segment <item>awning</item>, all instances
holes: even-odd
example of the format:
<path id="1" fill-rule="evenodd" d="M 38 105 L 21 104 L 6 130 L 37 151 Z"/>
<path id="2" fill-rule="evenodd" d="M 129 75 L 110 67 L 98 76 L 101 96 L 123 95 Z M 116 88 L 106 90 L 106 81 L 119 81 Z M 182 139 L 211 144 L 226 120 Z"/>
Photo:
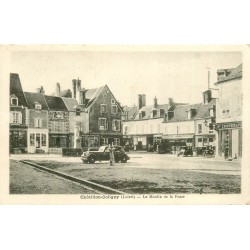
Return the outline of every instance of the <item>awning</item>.
<path id="1" fill-rule="evenodd" d="M 193 134 L 189 135 L 191 134 L 187 134 L 179 135 L 181 134 L 177 134 L 175 135 L 164 135 L 163 134 L 162 139 L 193 139 L 194 137 L 194 135 Z"/>

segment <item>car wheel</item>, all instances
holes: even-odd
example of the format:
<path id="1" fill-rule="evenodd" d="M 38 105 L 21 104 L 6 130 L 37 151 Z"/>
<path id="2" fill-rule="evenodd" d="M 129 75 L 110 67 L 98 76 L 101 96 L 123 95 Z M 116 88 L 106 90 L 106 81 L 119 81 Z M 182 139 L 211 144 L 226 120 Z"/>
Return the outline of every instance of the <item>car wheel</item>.
<path id="1" fill-rule="evenodd" d="M 122 157 L 122 158 L 121 162 L 124 163 L 126 163 L 127 162 L 127 158 L 126 157 Z"/>
<path id="2" fill-rule="evenodd" d="M 116 161 L 114 162 L 119 163 L 119 159 L 118 158 L 114 160 Z"/>
<path id="3" fill-rule="evenodd" d="M 95 158 L 93 156 L 89 158 L 89 163 L 93 164 L 94 162 L 95 164 Z"/>

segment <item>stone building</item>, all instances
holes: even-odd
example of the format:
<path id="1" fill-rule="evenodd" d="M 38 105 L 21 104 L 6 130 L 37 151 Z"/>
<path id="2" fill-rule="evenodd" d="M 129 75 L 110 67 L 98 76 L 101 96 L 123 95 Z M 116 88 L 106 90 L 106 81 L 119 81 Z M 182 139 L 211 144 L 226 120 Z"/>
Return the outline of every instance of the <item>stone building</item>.
<path id="1" fill-rule="evenodd" d="M 120 104 L 116 99 L 110 90 L 107 85 L 98 88 L 92 89 L 88 89 L 82 88 L 81 84 L 81 80 L 73 79 L 73 97 L 82 108 L 85 108 L 86 115 L 84 115 L 84 123 L 88 123 L 84 126 L 85 130 L 81 132 L 82 143 L 82 147 L 98 147 L 101 145 L 107 145 L 109 144 L 120 145 L 122 141 L 122 123 L 121 119 L 123 110 Z"/>
<path id="2" fill-rule="evenodd" d="M 69 112 L 62 98 L 61 97 L 44 95 L 48 108 L 48 118 L 49 140 L 49 152 L 52 153 L 59 153 L 61 152 L 61 148 L 68 147 L 69 145 L 69 135 L 70 131 L 69 118 Z"/>
<path id="3" fill-rule="evenodd" d="M 229 157 L 234 158 L 242 157 L 242 95 L 243 97 L 242 88 L 242 63 L 239 66 L 233 69 L 219 69 L 217 72 L 217 81 L 215 85 L 218 90 L 218 97 L 216 105 L 216 127 L 218 132 L 217 135 L 218 146 L 217 153 L 218 156 L 224 156 L 226 150 Z"/>

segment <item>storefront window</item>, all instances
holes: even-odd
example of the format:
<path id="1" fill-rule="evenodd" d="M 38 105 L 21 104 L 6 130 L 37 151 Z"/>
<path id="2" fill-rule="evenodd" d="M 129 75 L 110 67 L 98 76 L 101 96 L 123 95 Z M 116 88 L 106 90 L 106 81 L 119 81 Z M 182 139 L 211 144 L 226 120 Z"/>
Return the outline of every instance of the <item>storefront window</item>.
<path id="1" fill-rule="evenodd" d="M 30 146 L 35 146 L 35 135 L 36 134 L 32 133 L 30 135 Z"/>
<path id="2" fill-rule="evenodd" d="M 46 146 L 46 134 L 42 134 L 42 146 Z"/>
<path id="3" fill-rule="evenodd" d="M 108 138 L 102 138 L 102 146 L 108 145 Z"/>

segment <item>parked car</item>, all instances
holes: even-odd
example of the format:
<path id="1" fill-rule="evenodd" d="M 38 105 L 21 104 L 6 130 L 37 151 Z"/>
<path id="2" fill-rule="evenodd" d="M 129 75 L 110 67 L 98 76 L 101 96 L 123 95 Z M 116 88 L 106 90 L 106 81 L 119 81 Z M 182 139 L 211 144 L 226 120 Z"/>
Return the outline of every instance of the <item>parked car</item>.
<path id="1" fill-rule="evenodd" d="M 101 162 L 102 161 L 109 161 L 110 159 L 110 150 L 108 146 L 101 146 L 98 151 L 87 151 L 82 153 L 81 159 L 83 162 L 84 163 L 94 163 L 97 161 Z M 126 163 L 130 158 L 126 153 L 122 146 L 114 146 L 114 156 L 115 162 L 117 162 L 121 161 L 122 163 Z"/>
<path id="2" fill-rule="evenodd" d="M 186 146 L 182 146 L 178 152 L 177 154 L 178 158 L 180 156 L 193 156 L 193 151 L 192 147 Z"/>

